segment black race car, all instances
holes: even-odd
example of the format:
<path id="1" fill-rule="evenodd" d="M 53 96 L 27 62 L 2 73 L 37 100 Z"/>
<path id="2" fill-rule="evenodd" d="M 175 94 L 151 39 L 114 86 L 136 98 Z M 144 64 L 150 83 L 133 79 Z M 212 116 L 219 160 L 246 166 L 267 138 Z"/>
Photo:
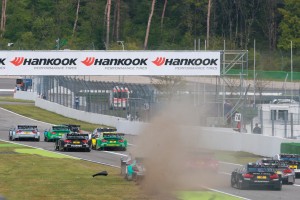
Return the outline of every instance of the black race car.
<path id="1" fill-rule="evenodd" d="M 60 151 L 81 150 L 83 150 L 89 152 L 91 151 L 91 140 L 87 139 L 88 138 L 88 134 L 84 134 L 75 132 L 71 133 L 68 133 L 63 135 L 62 138 L 59 139 L 55 141 L 55 150 Z"/>
<path id="2" fill-rule="evenodd" d="M 275 169 L 271 167 L 259 164 L 254 163 L 250 163 L 246 165 L 236 169 L 232 172 L 231 177 L 231 186 L 240 189 L 244 189 L 249 188 L 252 186 L 269 186 L 276 190 L 281 190 L 282 188 L 282 181 L 280 176 L 276 173 L 276 169 Z"/>

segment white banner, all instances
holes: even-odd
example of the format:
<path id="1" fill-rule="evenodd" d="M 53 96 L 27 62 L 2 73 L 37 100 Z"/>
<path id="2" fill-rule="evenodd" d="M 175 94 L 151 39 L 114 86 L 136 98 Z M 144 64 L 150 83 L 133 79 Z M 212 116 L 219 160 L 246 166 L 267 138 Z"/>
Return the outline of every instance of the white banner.
<path id="1" fill-rule="evenodd" d="M 62 51 L 0 51 L 0 75 L 160 75 L 193 76 L 220 76 L 220 61 L 221 53 L 217 51 L 77 51 Z"/>

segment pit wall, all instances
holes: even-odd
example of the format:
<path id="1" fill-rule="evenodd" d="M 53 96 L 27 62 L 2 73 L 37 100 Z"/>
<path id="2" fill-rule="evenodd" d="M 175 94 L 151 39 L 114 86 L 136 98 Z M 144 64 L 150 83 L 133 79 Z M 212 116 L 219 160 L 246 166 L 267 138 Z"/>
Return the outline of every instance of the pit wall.
<path id="1" fill-rule="evenodd" d="M 263 156 L 271 157 L 280 152 L 280 146 L 282 142 L 296 142 L 299 140 L 294 140 L 276 137 L 246 133 L 240 133 L 228 128 L 201 127 L 193 126 L 186 127 L 182 127 L 181 132 L 185 134 L 183 140 L 189 145 L 197 147 L 205 147 L 213 149 L 231 151 L 243 151 Z M 118 131 L 133 135 L 139 135 L 144 130 L 148 128 L 149 124 L 136 121 L 129 121 L 123 118 L 116 117 L 82 111 L 63 106 L 59 104 L 42 99 L 36 93 L 20 91 L 18 91 L 14 94 L 14 98 L 30 100 L 35 101 L 35 106 L 60 114 L 67 117 L 73 118 L 91 123 L 116 127 Z"/>

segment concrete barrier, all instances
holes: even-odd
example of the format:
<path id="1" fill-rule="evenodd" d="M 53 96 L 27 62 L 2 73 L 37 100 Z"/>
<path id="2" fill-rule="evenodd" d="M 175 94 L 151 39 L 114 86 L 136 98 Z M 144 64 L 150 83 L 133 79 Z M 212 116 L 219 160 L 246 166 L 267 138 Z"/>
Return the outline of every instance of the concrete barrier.
<path id="1" fill-rule="evenodd" d="M 187 144 L 196 147 L 203 147 L 220 150 L 235 151 L 243 151 L 263 156 L 267 156 L 271 157 L 280 152 L 280 144 L 283 142 L 296 142 L 300 140 L 294 140 L 277 137 L 268 136 L 257 134 L 235 132 L 230 128 L 201 127 L 197 126 L 181 126 L 181 131 L 184 135 L 184 139 Z M 63 106 L 59 104 L 36 97 L 38 96 L 29 92 L 17 91 L 14 98 L 17 98 L 31 100 L 35 100 L 35 104 L 36 106 L 62 115 L 71 118 L 96 124 L 116 127 L 118 130 L 127 134 L 138 135 L 148 128 L 149 124 L 136 121 L 129 121 L 123 118 L 93 113 L 90 113 Z"/>

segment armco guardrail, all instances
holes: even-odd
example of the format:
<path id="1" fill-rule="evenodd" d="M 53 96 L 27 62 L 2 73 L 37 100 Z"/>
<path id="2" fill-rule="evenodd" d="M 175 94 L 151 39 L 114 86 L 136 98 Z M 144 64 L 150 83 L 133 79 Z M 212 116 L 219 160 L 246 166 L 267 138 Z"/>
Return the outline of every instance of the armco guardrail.
<path id="1" fill-rule="evenodd" d="M 280 147 L 282 142 L 295 142 L 298 140 L 295 140 L 249 133 L 240 133 L 228 128 L 201 127 L 197 126 L 184 126 L 181 131 L 184 135 L 183 140 L 189 145 L 200 148 L 203 147 L 220 150 L 235 151 L 243 151 L 263 156 L 273 156 L 278 153 L 280 153 Z M 40 98 L 36 95 L 30 92 L 25 92 L 17 91 L 14 96 L 21 99 L 27 99 L 32 97 L 30 96 L 35 96 L 35 104 L 36 106 L 62 115 L 84 121 L 97 124 L 101 124 L 115 127 L 120 131 L 127 133 L 125 134 L 139 135 L 144 130 L 149 129 L 150 124 L 136 121 L 129 121 L 123 118 L 85 112 L 63 106 Z"/>

